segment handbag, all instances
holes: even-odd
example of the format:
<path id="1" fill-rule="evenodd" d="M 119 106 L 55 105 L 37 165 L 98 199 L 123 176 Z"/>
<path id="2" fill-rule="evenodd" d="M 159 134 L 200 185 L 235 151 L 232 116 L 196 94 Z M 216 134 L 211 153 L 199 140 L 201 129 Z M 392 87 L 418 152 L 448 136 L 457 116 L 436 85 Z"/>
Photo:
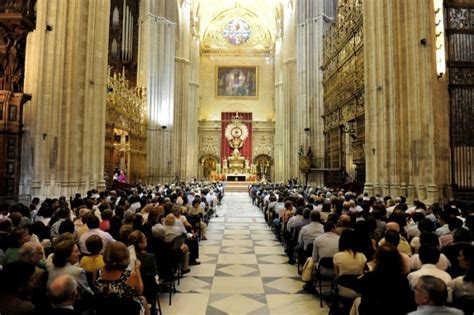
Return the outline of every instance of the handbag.
<path id="1" fill-rule="evenodd" d="M 312 276 L 314 268 L 314 263 L 312 259 L 312 257 L 308 257 L 303 267 L 301 275 L 301 279 L 306 282 L 312 280 Z"/>

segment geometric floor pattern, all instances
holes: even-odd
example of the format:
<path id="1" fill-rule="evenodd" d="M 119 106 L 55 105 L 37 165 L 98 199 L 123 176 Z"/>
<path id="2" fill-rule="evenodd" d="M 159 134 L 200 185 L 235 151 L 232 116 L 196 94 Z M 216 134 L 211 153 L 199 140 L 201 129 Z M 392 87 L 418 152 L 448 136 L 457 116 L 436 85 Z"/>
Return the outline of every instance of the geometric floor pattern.
<path id="1" fill-rule="evenodd" d="M 191 267 L 191 271 L 182 278 L 172 299 L 172 305 L 168 306 L 168 294 L 161 294 L 161 303 L 163 314 L 205 314 L 210 315 L 233 314 L 328 314 L 328 307 L 321 308 L 317 297 L 302 290 L 303 283 L 299 277 L 295 266 L 287 263 L 288 259 L 278 241 L 275 241 L 272 231 L 268 227 L 260 210 L 251 204 L 251 200 L 246 193 L 229 193 L 225 194 L 222 204 L 217 211 L 218 216 L 212 219 L 207 229 L 207 240 L 200 243 L 200 257 L 201 265 Z"/>

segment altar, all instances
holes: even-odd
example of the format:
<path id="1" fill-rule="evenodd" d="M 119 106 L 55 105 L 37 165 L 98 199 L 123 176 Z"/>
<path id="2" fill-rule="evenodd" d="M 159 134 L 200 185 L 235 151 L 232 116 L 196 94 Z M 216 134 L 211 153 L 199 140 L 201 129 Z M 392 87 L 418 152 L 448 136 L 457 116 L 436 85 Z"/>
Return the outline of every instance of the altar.
<path id="1" fill-rule="evenodd" d="M 235 116 L 232 116 L 231 121 L 223 129 L 225 130 L 223 138 L 227 140 L 227 143 L 223 143 L 223 149 L 221 157 L 221 163 L 218 163 L 217 168 L 217 176 L 227 181 L 239 181 L 243 182 L 248 181 L 254 181 L 256 177 L 256 170 L 255 165 L 251 164 L 251 153 L 248 149 L 245 151 L 244 149 L 244 145 L 249 136 L 249 130 L 239 113 L 235 113 Z M 242 150 L 246 152 L 242 154 Z"/>
<path id="2" fill-rule="evenodd" d="M 247 181 L 248 174 L 227 174 L 226 176 L 226 180 L 229 181 Z"/>

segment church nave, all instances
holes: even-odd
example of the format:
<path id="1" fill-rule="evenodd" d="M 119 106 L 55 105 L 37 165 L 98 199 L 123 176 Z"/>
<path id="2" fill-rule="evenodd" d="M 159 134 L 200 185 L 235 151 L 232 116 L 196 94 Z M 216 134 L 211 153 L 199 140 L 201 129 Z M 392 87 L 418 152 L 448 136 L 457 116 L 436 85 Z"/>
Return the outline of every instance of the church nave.
<path id="1" fill-rule="evenodd" d="M 251 204 L 249 196 L 244 193 L 226 193 L 222 203 L 217 212 L 218 217 L 213 218 L 208 226 L 207 241 L 200 242 L 200 257 L 201 265 L 192 266 L 191 271 L 182 278 L 172 299 L 172 306 L 168 305 L 168 294 L 164 292 L 160 295 L 163 314 L 206 314 L 210 315 L 227 314 L 328 314 L 327 306 L 321 310 L 318 297 L 306 293 L 302 288 L 304 284 L 298 275 L 296 266 L 287 264 L 288 258 L 279 242 L 275 240 L 273 233 L 266 223 L 260 210 Z"/>

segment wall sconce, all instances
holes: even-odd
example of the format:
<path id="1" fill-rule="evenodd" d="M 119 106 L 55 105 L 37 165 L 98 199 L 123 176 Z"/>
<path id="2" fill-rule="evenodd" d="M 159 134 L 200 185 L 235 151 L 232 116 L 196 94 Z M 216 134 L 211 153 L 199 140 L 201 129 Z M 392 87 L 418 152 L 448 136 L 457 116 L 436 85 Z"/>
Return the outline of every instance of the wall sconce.
<path id="1" fill-rule="evenodd" d="M 47 136 L 47 133 L 43 133 L 42 136 L 43 140 L 45 140 Z"/>

